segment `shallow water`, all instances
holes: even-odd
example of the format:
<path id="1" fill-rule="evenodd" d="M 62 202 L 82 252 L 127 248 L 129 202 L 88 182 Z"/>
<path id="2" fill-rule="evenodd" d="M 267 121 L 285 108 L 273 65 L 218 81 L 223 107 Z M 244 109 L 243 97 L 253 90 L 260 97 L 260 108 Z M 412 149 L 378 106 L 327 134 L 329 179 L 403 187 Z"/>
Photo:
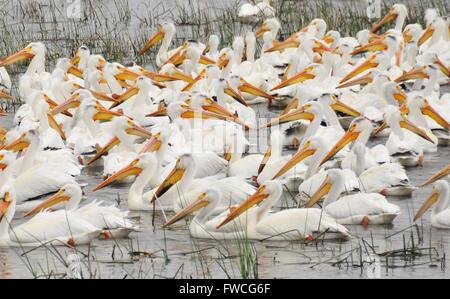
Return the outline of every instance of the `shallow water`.
<path id="1" fill-rule="evenodd" d="M 419 234 L 423 239 L 420 245 L 416 228 L 410 228 L 414 214 L 429 194 L 430 187 L 415 191 L 412 198 L 399 199 L 390 198 L 391 202 L 400 206 L 402 213 L 391 226 L 370 226 L 366 229 L 360 226 L 349 226 L 354 238 L 348 242 L 340 243 L 333 242 L 304 244 L 292 242 L 252 242 L 256 249 L 258 261 L 258 278 L 310 278 L 314 277 L 329 278 L 368 277 L 367 271 L 377 264 L 362 263 L 370 260 L 371 247 L 379 254 L 388 251 L 414 247 L 418 249 L 432 247 L 434 250 L 425 250 L 422 256 L 405 256 L 398 258 L 377 256 L 379 271 L 376 277 L 387 278 L 399 278 L 426 277 L 435 278 L 450 277 L 446 269 L 447 261 L 441 257 L 450 255 L 450 231 L 430 229 L 429 212 L 424 216 L 418 226 Z M 239 258 L 240 253 L 238 241 L 211 241 L 197 240 L 190 237 L 185 223 L 167 231 L 158 228 L 164 221 L 164 216 L 157 212 L 154 220 L 155 230 L 152 225 L 152 213 L 131 213 L 139 219 L 143 231 L 131 234 L 131 239 L 111 241 L 95 241 L 90 247 L 84 246 L 77 248 L 79 255 L 88 254 L 90 258 L 82 259 L 84 277 L 120 278 L 125 277 L 143 278 L 164 277 L 212 277 L 217 278 L 240 277 Z M 63 247 L 54 248 L 44 247 L 34 250 L 22 256 L 27 249 L 0 249 L 0 278 L 30 277 L 34 275 L 48 277 L 66 273 L 66 268 L 58 254 L 65 258 L 76 251 Z M 126 210 L 127 185 L 108 187 L 93 194 L 90 189 L 101 181 L 102 167 L 87 167 L 79 178 L 79 182 L 89 184 L 85 189 L 87 200 L 100 199 L 110 204 L 116 203 L 120 197 L 120 207 Z M 440 147 L 438 153 L 427 154 L 424 167 L 419 167 L 408 170 L 408 174 L 413 185 L 419 184 L 447 163 L 450 157 L 450 147 Z M 151 255 L 138 257 L 131 258 L 130 252 L 144 252 Z M 11 117 L 0 119 L 0 126 L 8 126 L 11 122 Z M 256 108 L 264 116 L 267 112 L 266 106 L 262 104 Z M 22 219 L 15 219 L 13 226 L 22 223 Z M 291 195 L 285 194 L 285 200 L 289 200 Z M 379 138 L 375 143 L 385 141 Z"/>
<path id="2" fill-rule="evenodd" d="M 379 265 L 380 271 L 375 273 L 375 277 L 388 278 L 435 278 L 450 277 L 446 269 L 447 261 L 441 257 L 450 255 L 450 231 L 430 229 L 429 212 L 424 216 L 419 224 L 419 235 L 424 237 L 420 245 L 416 227 L 411 228 L 413 216 L 430 192 L 430 187 L 414 192 L 412 198 L 399 199 L 389 198 L 394 203 L 401 207 L 402 213 L 394 222 L 393 226 L 371 226 L 366 229 L 360 226 L 349 227 L 354 238 L 348 242 L 340 243 L 333 242 L 304 244 L 288 242 L 251 242 L 257 251 L 258 278 L 366 278 L 373 265 Z M 239 244 L 235 241 L 208 241 L 191 239 L 185 225 L 165 231 L 158 228 L 164 221 L 164 216 L 157 212 L 154 221 L 155 229 L 152 224 L 153 218 L 151 213 L 132 213 L 140 222 L 142 231 L 131 235 L 131 239 L 111 241 L 94 241 L 91 247 L 83 246 L 75 250 L 63 247 L 56 248 L 44 247 L 36 249 L 0 248 L 0 278 L 57 277 L 65 275 L 67 257 L 72 254 L 78 254 L 82 259 L 82 270 L 85 277 L 118 278 L 128 277 L 133 278 L 173 277 L 194 278 L 210 277 L 215 278 L 240 277 Z M 125 210 L 128 186 L 111 186 L 93 194 L 90 189 L 101 181 L 102 168 L 87 167 L 79 178 L 79 182 L 89 184 L 85 189 L 87 200 L 100 199 L 111 205 L 120 199 L 120 207 Z M 426 154 L 425 166 L 407 170 L 412 184 L 417 185 L 448 163 L 450 156 L 450 148 L 440 148 L 438 153 Z M 141 13 L 153 11 L 155 15 L 162 14 L 159 18 L 169 20 L 174 17 L 169 13 L 177 1 L 167 1 L 163 12 L 156 1 L 133 1 L 134 11 L 130 19 L 132 32 L 139 30 L 137 23 Z M 379 254 L 393 250 L 400 250 L 405 247 L 412 248 L 434 248 L 423 252 L 423 256 L 409 254 L 399 258 L 386 258 L 380 255 L 374 258 L 379 261 L 374 264 L 365 263 L 373 249 Z M 200 0 L 200 5 L 207 3 L 210 9 L 220 8 L 239 1 Z M 0 126 L 9 127 L 12 122 L 12 116 L 0 118 Z M 256 108 L 260 116 L 266 116 L 267 110 L 263 103 Z M 53 46 L 57 48 L 68 40 L 61 40 Z M 13 221 L 13 226 L 20 224 L 23 220 L 19 218 Z M 151 3 L 143 9 L 139 10 L 139 4 Z M 35 33 L 31 31 L 23 33 L 30 34 L 30 40 Z M 291 195 L 285 194 L 285 199 L 289 200 Z M 111 3 L 102 0 L 94 3 Z M 379 138 L 375 143 L 385 141 Z M 40 25 L 34 24 L 38 30 Z"/>

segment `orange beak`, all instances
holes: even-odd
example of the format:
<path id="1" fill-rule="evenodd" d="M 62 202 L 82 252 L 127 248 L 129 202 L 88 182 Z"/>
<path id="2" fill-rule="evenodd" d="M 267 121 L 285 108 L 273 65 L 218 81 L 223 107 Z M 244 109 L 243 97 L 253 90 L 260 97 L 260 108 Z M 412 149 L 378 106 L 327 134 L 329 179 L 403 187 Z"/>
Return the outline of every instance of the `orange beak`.
<path id="1" fill-rule="evenodd" d="M 361 116 L 361 114 L 360 112 L 341 101 L 337 99 L 337 97 L 333 95 L 332 94 L 333 103 L 330 105 L 332 109 L 338 112 L 340 112 L 350 116 L 357 117 Z"/>
<path id="2" fill-rule="evenodd" d="M 120 73 L 116 75 L 115 76 L 116 79 L 120 81 L 136 81 L 137 78 L 142 75 L 137 73 L 126 68 L 122 68 Z"/>
<path id="3" fill-rule="evenodd" d="M 190 204 L 182 210 L 168 220 L 167 221 L 161 228 L 165 228 L 175 223 L 188 216 L 201 209 L 205 207 L 209 204 L 209 201 L 207 201 L 207 197 L 206 193 L 202 193 L 198 198 L 197 200 Z"/>
<path id="4" fill-rule="evenodd" d="M 373 82 L 372 73 L 373 72 L 368 72 L 367 74 L 355 79 L 347 81 L 337 86 L 338 90 L 340 88 L 345 88 L 357 85 L 364 85 L 369 84 Z"/>
<path id="5" fill-rule="evenodd" d="M 357 125 L 353 124 L 342 138 L 336 144 L 330 151 L 322 161 L 321 164 L 322 165 L 329 160 L 336 154 L 341 150 L 348 144 L 358 138 L 361 132 L 356 131 L 356 126 Z"/>
<path id="6" fill-rule="evenodd" d="M 448 77 L 450 77 L 450 67 L 448 67 L 441 61 L 437 55 L 436 56 L 434 63 L 438 66 L 442 73 Z"/>
<path id="7" fill-rule="evenodd" d="M 315 67 L 308 67 L 290 78 L 286 80 L 285 80 L 270 90 L 272 91 L 296 84 L 298 84 L 310 79 L 314 79 L 316 77 L 314 74 L 310 73 L 314 68 Z"/>
<path id="8" fill-rule="evenodd" d="M 48 120 L 50 127 L 54 129 L 60 136 L 63 139 L 61 140 L 66 140 L 65 132 L 64 131 L 62 125 L 58 124 L 54 117 L 51 113 L 47 113 Z"/>
<path id="9" fill-rule="evenodd" d="M 390 9 L 390 10 L 383 18 L 380 22 L 373 25 L 371 31 L 374 32 L 378 31 L 382 26 L 393 21 L 398 15 L 395 11 L 394 9 Z"/>
<path id="10" fill-rule="evenodd" d="M 258 169 L 258 175 L 263 171 L 272 153 L 272 148 L 273 147 L 269 146 L 266 151 L 264 155 L 260 165 Z"/>
<path id="11" fill-rule="evenodd" d="M 218 225 L 217 228 L 218 229 L 231 221 L 252 207 L 258 204 L 269 197 L 269 195 L 265 193 L 266 189 L 265 185 L 262 185 L 254 194 L 249 197 L 236 208 L 232 210 L 232 212 L 225 218 L 223 222 Z"/>
<path id="12" fill-rule="evenodd" d="M 153 36 L 147 42 L 139 52 L 139 55 L 142 55 L 154 45 L 158 43 L 165 35 L 165 34 L 162 30 L 162 26 L 160 26 L 159 31 Z"/>
<path id="13" fill-rule="evenodd" d="M 224 91 L 225 93 L 233 98 L 243 105 L 247 107 L 248 107 L 248 104 L 240 93 L 234 89 L 228 84 L 228 86 Z"/>
<path id="14" fill-rule="evenodd" d="M 309 208 L 313 207 L 316 203 L 320 201 L 320 199 L 327 195 L 330 191 L 332 186 L 328 181 L 328 176 L 326 176 L 325 180 L 316 192 L 309 200 L 305 205 L 305 208 Z"/>
<path id="15" fill-rule="evenodd" d="M 187 84 L 182 90 L 183 91 L 188 91 L 199 81 L 206 75 L 206 71 L 205 69 L 200 72 L 200 73 L 197 77 L 193 79 L 193 81 Z"/>
<path id="16" fill-rule="evenodd" d="M 146 117 L 152 117 L 163 116 L 167 116 L 167 108 L 164 106 L 162 107 L 156 111 L 148 114 L 147 113 Z"/>
<path id="17" fill-rule="evenodd" d="M 349 80 L 367 70 L 373 68 L 377 67 L 379 64 L 379 63 L 374 61 L 376 57 L 377 54 L 375 54 L 370 57 L 364 62 L 358 66 L 356 67 L 339 82 L 339 83 L 343 83 Z"/>
<path id="18" fill-rule="evenodd" d="M 440 196 L 440 195 L 433 187 L 433 191 L 432 193 L 429 197 L 424 203 L 418 211 L 415 216 L 413 220 L 414 222 L 425 214 L 425 212 L 439 200 Z"/>
<path id="19" fill-rule="evenodd" d="M 440 170 L 419 186 L 419 187 L 423 187 L 428 185 L 448 175 L 450 175 L 450 164 Z"/>
<path id="20" fill-rule="evenodd" d="M 303 148 L 299 149 L 295 155 L 281 168 L 273 178 L 274 181 L 276 179 L 283 175 L 295 166 L 306 158 L 313 155 L 316 151 L 317 150 L 310 149 L 311 143 L 309 140 L 304 146 Z"/>
<path id="21" fill-rule="evenodd" d="M 71 65 L 67 71 L 68 74 L 71 74 L 81 79 L 83 79 L 83 71 L 82 71 L 78 68 L 76 66 L 72 65 L 72 67 Z"/>
<path id="22" fill-rule="evenodd" d="M 62 187 L 57 193 L 52 196 L 48 198 L 31 210 L 24 215 L 24 217 L 28 217 L 33 216 L 42 211 L 58 204 L 69 201 L 71 197 L 69 196 L 64 193 L 64 189 Z"/>
<path id="23" fill-rule="evenodd" d="M 425 115 L 429 116 L 431 118 L 437 123 L 445 129 L 448 130 L 450 130 L 450 125 L 448 121 L 442 116 L 431 106 L 427 100 L 425 100 L 425 107 L 421 109 L 421 112 Z"/>
<path id="24" fill-rule="evenodd" d="M 118 137 L 114 136 L 103 148 L 99 149 L 94 157 L 93 157 L 88 161 L 88 165 L 90 165 L 100 158 L 101 157 L 110 151 L 111 149 L 119 144 L 120 144 L 120 139 L 119 141 Z"/>
<path id="25" fill-rule="evenodd" d="M 6 145 L 1 148 L 2 150 L 6 150 L 10 151 L 17 152 L 21 151 L 29 147 L 30 143 L 30 142 L 26 140 L 26 134 L 23 134 L 23 135 L 14 141 Z"/>
<path id="26" fill-rule="evenodd" d="M 34 56 L 34 54 L 30 53 L 31 49 L 32 48 L 26 48 L 14 54 L 1 60 L 0 61 L 0 66 L 4 66 L 13 64 L 24 60 L 33 58 Z"/>
<path id="27" fill-rule="evenodd" d="M 430 39 L 433 34 L 435 30 L 431 25 L 429 26 L 428 26 L 419 39 L 418 44 L 419 47 L 425 43 L 428 39 Z"/>
<path id="28" fill-rule="evenodd" d="M 383 51 L 387 49 L 387 45 L 380 39 L 381 40 L 376 40 L 365 45 L 357 47 L 357 48 L 350 54 L 355 55 L 366 52 L 372 52 Z"/>
<path id="29" fill-rule="evenodd" d="M 11 204 L 10 195 L 10 193 L 9 192 L 5 192 L 4 198 L 0 198 L 0 223 L 3 219 L 3 218 L 7 212 Z"/>
<path id="30" fill-rule="evenodd" d="M 56 115 L 60 113 L 66 112 L 67 113 L 69 109 L 76 108 L 78 108 L 79 107 L 81 103 L 80 102 L 79 97 L 75 96 L 53 108 L 50 112 L 52 115 Z"/>
<path id="31" fill-rule="evenodd" d="M 417 68 L 404 73 L 404 74 L 395 79 L 394 81 L 398 83 L 401 82 L 409 80 L 413 80 L 421 78 L 425 78 L 428 79 L 429 77 L 424 71 L 426 68 L 426 66 L 422 66 L 422 67 Z"/>
<path id="32" fill-rule="evenodd" d="M 160 139 L 160 133 L 156 134 L 144 145 L 144 146 L 140 152 L 140 153 L 151 152 L 155 152 L 159 150 L 162 144 L 161 140 Z"/>
<path id="33" fill-rule="evenodd" d="M 256 38 L 257 38 L 261 37 L 264 33 L 270 31 L 269 25 L 268 27 L 267 24 L 263 23 L 255 32 L 255 34 L 254 32 Z"/>
<path id="34" fill-rule="evenodd" d="M 240 92 L 244 92 L 258 97 L 268 98 L 266 99 L 272 100 L 274 97 L 266 92 L 260 88 L 256 87 L 249 83 L 245 80 L 241 78 L 242 85 L 238 88 Z"/>
<path id="35" fill-rule="evenodd" d="M 281 52 L 289 48 L 298 48 L 300 45 L 300 43 L 294 39 L 289 38 L 282 42 L 277 43 L 277 44 L 270 48 L 265 51 L 266 53 L 271 52 L 279 51 Z"/>
<path id="36" fill-rule="evenodd" d="M 306 111 L 307 107 L 304 106 L 289 112 L 278 117 L 271 119 L 271 121 L 259 127 L 261 130 L 261 128 L 270 127 L 274 125 L 277 125 L 285 123 L 302 119 L 311 121 L 313 120 L 315 116 L 311 113 Z"/>
<path id="37" fill-rule="evenodd" d="M 136 95 L 139 91 L 140 90 L 136 87 L 131 87 L 126 90 L 126 91 L 119 95 L 115 94 L 112 95 L 112 96 L 115 101 L 110 107 L 110 109 L 112 109 L 120 105 L 127 100 Z"/>
<path id="38" fill-rule="evenodd" d="M 120 170 L 116 172 L 101 183 L 94 188 L 93 190 L 94 192 L 103 188 L 115 182 L 126 178 L 133 175 L 138 176 L 143 170 L 142 168 L 138 167 L 136 167 L 136 165 L 139 161 L 139 159 L 134 159 L 131 163 Z"/>
<path id="39" fill-rule="evenodd" d="M 154 194 L 154 195 L 150 202 L 152 203 L 156 200 L 162 196 L 177 183 L 183 178 L 185 171 L 185 169 L 180 166 L 180 162 L 178 159 L 175 166 L 171 172 L 161 184 L 158 188 Z"/>

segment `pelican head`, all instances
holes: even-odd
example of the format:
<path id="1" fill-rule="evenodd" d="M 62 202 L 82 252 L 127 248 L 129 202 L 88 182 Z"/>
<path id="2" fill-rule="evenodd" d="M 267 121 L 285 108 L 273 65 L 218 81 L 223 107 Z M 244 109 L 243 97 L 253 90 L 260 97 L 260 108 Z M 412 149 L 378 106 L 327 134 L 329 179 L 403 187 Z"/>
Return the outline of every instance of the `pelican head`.
<path id="1" fill-rule="evenodd" d="M 433 36 L 448 36 L 448 26 L 446 22 L 443 18 L 439 17 L 437 17 L 432 21 L 431 21 L 427 27 L 423 32 L 419 39 L 418 44 L 420 46 L 424 44 L 426 42 Z"/>
<path id="2" fill-rule="evenodd" d="M 395 20 L 400 20 L 403 22 L 408 16 L 407 7 L 403 4 L 394 4 L 385 16 L 377 23 L 372 26 L 372 32 L 375 32 L 379 30 L 382 26 L 391 22 Z"/>
<path id="3" fill-rule="evenodd" d="M 255 32 L 255 37 L 260 37 L 266 32 L 270 32 L 271 34 L 271 38 L 274 39 L 278 33 L 281 28 L 281 25 L 277 18 L 271 18 L 266 20 L 262 23 L 262 24 Z"/>
<path id="4" fill-rule="evenodd" d="M 366 71 L 370 69 L 372 69 L 376 68 L 380 70 L 384 70 L 389 64 L 389 59 L 385 54 L 381 53 L 375 53 L 372 55 L 363 62 L 357 66 L 351 71 L 343 78 L 341 79 L 339 83 L 341 84 Z"/>
<path id="5" fill-rule="evenodd" d="M 449 121 L 445 119 L 442 115 L 437 112 L 423 96 L 417 95 L 409 100 L 408 103 L 407 108 L 408 106 L 409 111 L 414 110 L 419 111 L 424 115 L 428 116 L 445 129 L 450 131 L 450 125 Z"/>
<path id="6" fill-rule="evenodd" d="M 163 22 L 158 26 L 158 30 L 147 42 L 139 52 L 139 55 L 142 55 L 154 45 L 158 43 L 160 41 L 166 36 L 172 37 L 175 33 L 176 29 L 174 24 L 170 22 Z"/>
<path id="7" fill-rule="evenodd" d="M 158 163 L 154 154 L 149 152 L 145 152 L 139 154 L 137 158 L 135 159 L 129 164 L 114 173 L 94 188 L 93 191 L 97 191 L 119 180 L 125 179 L 130 176 L 138 176 L 142 174 L 145 170 L 149 169 L 153 169 Z"/>
<path id="8" fill-rule="evenodd" d="M 45 55 L 46 49 L 44 44 L 39 42 L 33 42 L 28 45 L 23 49 L 10 56 L 0 60 L 0 66 L 3 66 L 12 64 L 28 59 L 30 59 L 36 56 L 45 57 Z"/>
<path id="9" fill-rule="evenodd" d="M 103 69 L 107 62 L 103 56 L 101 55 L 91 55 L 88 60 L 88 62 L 87 64 L 89 69 Z"/>
<path id="10" fill-rule="evenodd" d="M 401 104 L 399 105 L 406 103 L 407 97 L 406 93 L 403 90 L 397 83 L 390 81 L 386 81 L 382 86 L 382 88 L 384 96 L 388 102 L 392 105 L 396 105 Z"/>
<path id="11" fill-rule="evenodd" d="M 77 50 L 74 56 L 70 61 L 71 64 L 74 65 L 78 65 L 82 57 L 83 58 L 88 59 L 90 55 L 90 51 L 88 47 L 84 45 L 81 45 Z"/>
<path id="12" fill-rule="evenodd" d="M 327 105 L 331 107 L 334 111 L 343 113 L 350 116 L 357 117 L 361 116 L 360 112 L 341 101 L 336 94 L 333 94 L 327 93 L 320 96 L 317 101 L 323 105 Z"/>
<path id="13" fill-rule="evenodd" d="M 311 32 L 312 31 L 313 36 L 320 39 L 324 37 L 325 34 L 327 29 L 327 25 L 325 21 L 323 19 L 317 18 L 311 21 L 308 27 L 309 30 L 307 31 Z"/>
<path id="14" fill-rule="evenodd" d="M 323 41 L 330 45 L 334 49 L 337 45 L 341 37 L 341 35 L 339 31 L 333 30 L 331 30 L 327 32 L 327 34 L 323 37 Z"/>
<path id="15" fill-rule="evenodd" d="M 449 189 L 449 185 L 447 181 L 442 180 L 438 180 L 433 184 L 432 193 L 420 208 L 416 214 L 414 218 L 414 222 L 415 221 L 424 215 L 425 212 L 432 206 L 438 203 L 440 207 L 439 210 L 443 207 L 445 208 L 445 206 L 448 200 Z M 444 197 L 447 196 L 447 198 Z"/>
<path id="16" fill-rule="evenodd" d="M 414 23 L 416 24 L 408 24 L 405 28 L 402 34 L 403 34 L 404 43 L 406 44 L 410 42 L 418 42 L 419 39 L 423 31 L 422 27 L 420 24 Z"/>
<path id="17" fill-rule="evenodd" d="M 61 204 L 68 210 L 71 210 L 77 208 L 82 198 L 82 190 L 78 183 L 71 183 L 65 185 L 57 192 L 53 195 L 49 197 L 35 207 L 24 215 L 25 217 L 32 216 L 42 211 Z"/>
<path id="18" fill-rule="evenodd" d="M 393 128 L 394 132 L 402 137 L 404 136 L 402 131 L 398 129 L 402 128 L 405 129 L 413 133 L 430 142 L 435 143 L 432 139 L 424 130 L 420 128 L 409 120 L 403 115 L 401 113 L 398 109 L 394 108 L 385 113 L 384 117 L 386 121 L 377 130 L 374 134 L 378 134 L 383 129 L 388 126 Z"/>

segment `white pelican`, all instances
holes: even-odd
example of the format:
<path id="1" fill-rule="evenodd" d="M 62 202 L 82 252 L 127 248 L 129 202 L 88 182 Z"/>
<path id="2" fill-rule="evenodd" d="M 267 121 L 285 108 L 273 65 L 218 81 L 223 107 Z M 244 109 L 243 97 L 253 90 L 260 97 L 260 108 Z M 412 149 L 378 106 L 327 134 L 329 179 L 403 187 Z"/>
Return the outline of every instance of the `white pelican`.
<path id="1" fill-rule="evenodd" d="M 280 199 L 283 192 L 280 181 L 267 181 L 252 195 L 243 202 L 237 207 L 233 209 L 229 215 L 219 224 L 218 229 L 248 210 L 248 213 L 256 213 L 256 218 L 248 222 L 247 227 L 246 237 L 250 239 L 265 240 L 312 240 L 316 238 L 323 239 L 349 239 L 350 235 L 348 230 L 319 209 L 288 209 L 274 213 L 269 213 L 269 211 Z M 253 207 L 258 204 L 262 204 L 257 207 Z M 256 211 L 250 212 L 251 208 Z"/>
<path id="2" fill-rule="evenodd" d="M 17 150 L 29 147 L 23 157 L 15 161 L 15 155 L 8 151 L 2 151 L 2 162 L 4 167 L 2 174 L 5 182 L 7 178 L 13 178 L 12 184 L 16 190 L 16 199 L 19 204 L 26 204 L 22 206 L 25 210 L 28 203 L 37 197 L 56 191 L 62 186 L 66 184 L 76 182 L 73 176 L 80 175 L 80 169 L 77 162 L 69 151 L 65 149 L 58 151 L 43 151 L 39 149 L 39 140 L 38 136 L 33 130 L 28 133 L 9 145 L 5 146 L 5 149 Z M 65 164 L 65 168 L 60 166 Z"/>
<path id="3" fill-rule="evenodd" d="M 156 44 L 162 39 L 162 43 L 156 57 L 156 63 L 159 68 L 171 57 L 173 53 L 177 52 L 178 48 L 169 52 L 169 46 L 170 48 L 176 30 L 174 25 L 169 22 L 164 22 L 159 25 L 158 31 L 154 35 L 143 47 L 139 52 L 140 55 L 142 55 L 151 47 Z"/>
<path id="4" fill-rule="evenodd" d="M 36 215 L 38 213 L 48 209 L 54 209 L 62 206 L 65 210 L 73 216 L 83 220 L 102 230 L 101 235 L 107 238 L 111 238 L 115 239 L 119 238 L 126 237 L 132 232 L 136 230 L 136 227 L 128 217 L 128 212 L 123 212 L 113 205 L 109 206 L 104 206 L 102 201 L 98 201 L 96 200 L 81 207 L 79 206 L 83 196 L 81 187 L 77 184 L 65 184 L 59 191 L 42 202 L 26 213 L 25 217 Z"/>
<path id="5" fill-rule="evenodd" d="M 443 180 L 438 180 L 433 184 L 433 188 L 432 193 L 428 199 L 424 203 L 418 211 L 414 218 L 414 222 L 415 221 L 424 215 L 427 210 L 432 206 L 435 205 L 432 211 L 431 219 L 431 223 L 433 227 L 443 229 L 450 229 L 450 210 L 448 206 L 450 195 L 450 188 L 448 182 Z"/>
<path id="6" fill-rule="evenodd" d="M 324 212 L 340 224 L 360 224 L 364 225 L 373 224 L 387 224 L 392 223 L 395 218 L 400 214 L 400 208 L 388 202 L 384 196 L 376 193 L 360 193 L 346 196 L 339 198 L 344 188 L 344 177 L 341 170 L 335 169 L 331 169 L 328 173 L 322 185 L 317 192 L 313 195 L 305 206 L 308 208 L 317 203 L 322 197 L 326 195 L 323 206 Z"/>
<path id="7" fill-rule="evenodd" d="M 431 137 L 423 130 L 415 125 L 404 116 L 402 116 L 399 110 L 394 108 L 393 110 L 389 111 L 385 114 L 386 125 L 387 125 L 391 128 L 391 132 L 385 146 L 394 160 L 406 167 L 413 167 L 418 165 L 422 165 L 424 158 L 424 148 L 421 142 L 418 142 L 419 139 L 416 135 L 429 141 L 432 141 Z M 383 125 L 375 132 L 377 133 L 385 126 Z"/>
<path id="8" fill-rule="evenodd" d="M 174 166 L 160 185 L 145 193 L 143 191 L 155 173 L 158 166 L 156 159 L 152 154 L 145 153 L 139 155 L 136 159 L 127 166 L 115 173 L 95 188 L 94 190 L 100 189 L 118 180 L 131 175 L 138 175 L 129 192 L 128 199 L 129 209 L 136 210 L 153 210 L 151 203 L 157 199 L 156 208 L 158 209 L 173 210 L 177 211 L 194 200 L 207 186 L 214 186 L 221 190 L 228 202 L 238 202 L 253 192 L 254 188 L 248 184 L 242 179 L 232 177 L 228 178 L 216 179 L 222 175 L 213 176 L 218 171 L 222 171 L 227 163 L 222 164 L 222 160 L 216 156 L 203 154 L 195 156 L 191 154 L 184 154 L 177 160 Z M 200 176 L 202 173 L 206 173 L 206 175 Z"/>
<path id="9" fill-rule="evenodd" d="M 356 174 L 360 183 L 361 188 L 360 189 L 366 192 L 377 192 L 386 196 L 409 196 L 416 188 L 411 185 L 404 168 L 398 163 L 384 163 L 380 165 L 377 163 L 373 163 L 369 168 L 365 162 L 366 156 L 365 152 L 367 147 L 359 142 L 353 146 L 352 151 L 355 155 L 355 158 L 352 162 L 349 168 L 353 170 Z"/>
<path id="10" fill-rule="evenodd" d="M 103 147 L 97 150 L 97 152 L 95 156 L 89 160 L 88 165 L 91 164 L 101 157 L 103 158 L 104 165 L 103 176 L 108 176 L 129 163 L 135 158 L 139 150 L 137 145 L 133 142 L 136 140 L 135 136 L 148 139 L 152 137 L 152 133 L 132 121 L 124 116 L 118 116 L 113 118 L 110 129 L 111 133 L 114 137 Z M 107 152 L 108 156 L 104 156 Z"/>
<path id="11" fill-rule="evenodd" d="M 238 239 L 246 236 L 247 224 L 253 220 L 255 216 L 255 213 L 247 213 L 242 215 L 226 225 L 217 230 L 216 226 L 226 218 L 228 214 L 234 207 L 231 207 L 218 215 L 215 215 L 222 202 L 223 197 L 221 192 L 218 188 L 210 187 L 199 195 L 197 199 L 169 219 L 164 223 L 163 228 L 167 227 L 195 212 L 199 211 L 192 220 L 189 226 L 189 230 L 192 237 L 206 239 L 213 239 L 217 240 L 228 239 Z"/>
<path id="12" fill-rule="evenodd" d="M 395 20 L 395 25 L 394 29 L 398 32 L 402 32 L 405 21 L 408 16 L 407 7 L 403 4 L 394 4 L 385 16 L 377 23 L 373 24 L 371 31 L 374 32 L 378 31 L 382 26 Z"/>
<path id="13" fill-rule="evenodd" d="M 43 244 L 64 245 L 75 246 L 89 243 L 101 233 L 101 229 L 94 226 L 88 222 L 72 215 L 71 212 L 61 211 L 50 213 L 45 211 L 35 216 L 27 222 L 16 227 L 11 228 L 11 224 L 16 210 L 16 200 L 14 188 L 7 181 L 0 189 L 0 246 L 33 247 L 40 246 Z"/>

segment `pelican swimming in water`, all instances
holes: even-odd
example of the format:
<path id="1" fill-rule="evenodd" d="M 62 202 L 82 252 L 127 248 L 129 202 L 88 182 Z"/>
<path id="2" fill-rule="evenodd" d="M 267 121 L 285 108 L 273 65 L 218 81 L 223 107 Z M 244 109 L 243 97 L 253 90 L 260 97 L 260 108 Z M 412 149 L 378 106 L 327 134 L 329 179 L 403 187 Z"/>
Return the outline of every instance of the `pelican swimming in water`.
<path id="1" fill-rule="evenodd" d="M 217 227 L 218 230 L 223 226 L 242 214 L 247 213 L 256 213 L 256 217 L 248 222 L 246 235 L 249 239 L 282 241 L 287 240 L 312 240 L 316 238 L 327 239 L 349 239 L 350 235 L 348 230 L 319 209 L 314 208 L 310 209 L 288 209 L 273 213 L 268 212 L 280 199 L 283 191 L 280 181 L 267 181 L 252 195 L 238 206 L 232 210 L 229 214 Z M 250 212 L 252 208 L 255 212 Z"/>
<path id="2" fill-rule="evenodd" d="M 393 204 L 389 203 L 383 195 L 376 193 L 359 193 L 342 197 L 340 198 L 341 193 L 344 189 L 344 178 L 341 170 L 335 169 L 331 169 L 328 173 L 322 185 L 319 189 L 310 199 L 305 205 L 307 208 L 313 206 L 324 196 L 326 196 L 324 201 L 323 208 L 326 213 L 333 219 L 341 224 L 360 224 L 364 225 L 373 224 L 387 224 L 392 223 L 395 218 L 400 214 L 400 208 Z"/>
<path id="3" fill-rule="evenodd" d="M 38 214 L 26 222 L 15 227 L 10 227 L 16 210 L 16 200 L 14 187 L 7 181 L 0 189 L 0 246 L 29 247 L 33 247 L 42 246 L 43 244 L 52 245 L 76 246 L 90 243 L 94 239 L 98 237 L 102 230 L 86 221 L 63 210 L 55 212 L 49 212 L 45 211 Z"/>
<path id="4" fill-rule="evenodd" d="M 128 217 L 128 212 L 120 211 L 116 206 L 104 206 L 102 201 L 94 201 L 81 207 L 79 206 L 83 195 L 80 185 L 72 183 L 64 185 L 60 190 L 53 195 L 49 197 L 29 211 L 25 215 L 25 217 L 33 216 L 47 209 L 54 209 L 63 206 L 64 209 L 73 216 L 83 220 L 102 230 L 101 234 L 103 237 L 116 239 L 119 238 L 126 237 L 132 232 L 136 230 L 136 227 Z"/>

